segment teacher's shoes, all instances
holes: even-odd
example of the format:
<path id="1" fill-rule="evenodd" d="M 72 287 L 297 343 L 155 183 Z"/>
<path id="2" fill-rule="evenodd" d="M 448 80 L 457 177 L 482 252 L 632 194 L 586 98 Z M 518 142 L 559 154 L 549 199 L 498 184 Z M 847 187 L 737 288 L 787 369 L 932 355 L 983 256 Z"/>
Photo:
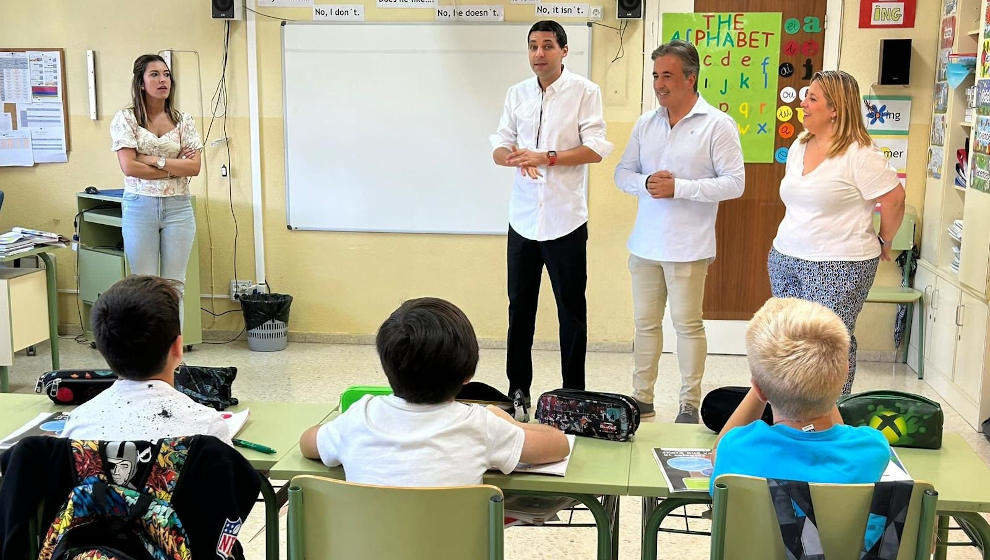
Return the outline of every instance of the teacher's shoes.
<path id="1" fill-rule="evenodd" d="M 674 421 L 676 423 L 685 423 L 698 424 L 700 419 L 699 412 L 697 407 L 688 403 L 681 403 L 679 412 Z"/>
<path id="2" fill-rule="evenodd" d="M 516 389 L 511 396 L 513 403 L 514 413 L 513 415 L 515 420 L 519 422 L 528 423 L 530 419 L 529 411 L 531 407 L 531 401 L 529 396 L 524 393 L 521 389 Z"/>
<path id="3" fill-rule="evenodd" d="M 644 402 L 634 398 L 635 401 L 640 413 L 640 418 L 647 418 L 655 416 L 655 409 L 653 403 Z"/>

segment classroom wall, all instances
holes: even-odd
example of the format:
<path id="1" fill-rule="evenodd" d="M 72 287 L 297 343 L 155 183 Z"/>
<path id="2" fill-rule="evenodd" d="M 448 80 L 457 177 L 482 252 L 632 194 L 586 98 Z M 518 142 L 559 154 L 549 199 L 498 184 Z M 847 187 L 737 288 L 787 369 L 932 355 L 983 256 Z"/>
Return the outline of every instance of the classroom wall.
<path id="1" fill-rule="evenodd" d="M 921 215 L 923 208 L 936 55 L 940 4 L 940 0 L 918 0 L 914 29 L 858 29 L 859 0 L 845 0 L 839 67 L 856 77 L 863 95 L 904 95 L 912 97 L 910 124 L 908 140 L 908 163 L 906 185 L 906 204 L 914 207 L 919 215 L 916 238 L 920 245 Z M 891 335 L 896 305 L 867 304 L 859 318 L 856 331 L 860 353 L 873 354 L 882 357 L 889 356 L 894 348 Z M 872 86 L 878 79 L 879 43 L 882 38 L 912 38 L 911 81 L 910 86 Z M 901 284 L 901 273 L 896 264 L 881 262 L 875 284 L 892 286 Z"/>
<path id="2" fill-rule="evenodd" d="M 362 341 L 374 332 L 383 318 L 403 299 L 425 295 L 444 296 L 464 308 L 482 339 L 504 339 L 506 326 L 505 237 L 286 231 L 280 36 L 279 21 L 259 16 L 257 26 L 264 222 L 267 279 L 274 290 L 294 295 L 290 329 L 302 335 L 354 335 Z M 0 217 L 0 228 L 27 225 L 71 235 L 76 193 L 88 185 L 118 189 L 123 181 L 106 132 L 114 112 L 127 104 L 131 62 L 139 53 L 169 49 L 198 51 L 199 55 L 177 52 L 173 62 L 180 108 L 197 116 L 204 135 L 209 118 L 210 99 L 220 75 L 224 24 L 210 19 L 208 1 L 168 0 L 153 3 L 95 0 L 85 3 L 43 0 L 7 5 L 0 29 L 4 47 L 65 47 L 71 150 L 68 163 L 0 170 L 7 199 Z M 617 146 L 612 156 L 591 168 L 588 270 L 589 346 L 628 347 L 632 337 L 632 316 L 625 241 L 635 217 L 635 200 L 615 189 L 611 175 L 641 108 L 643 34 L 641 21 L 631 21 L 622 37 L 623 57 L 612 63 L 620 48 L 617 31 L 596 25 L 593 32 L 592 79 L 602 86 L 609 137 Z M 229 104 L 227 127 L 232 161 L 230 182 L 218 176 L 227 156 L 223 146 L 207 147 L 203 174 L 191 184 L 198 201 L 201 278 L 204 294 L 225 294 L 233 274 L 234 232 L 228 189 L 238 224 L 237 276 L 251 280 L 254 268 L 249 149 L 246 22 L 232 23 L 227 77 Z M 875 80 L 876 60 L 861 53 L 875 51 L 880 35 L 916 38 L 910 94 L 915 96 L 909 149 L 913 159 L 908 181 L 908 203 L 922 207 L 924 164 L 935 49 L 935 0 L 919 0 L 916 29 L 884 32 L 855 29 L 858 0 L 847 0 L 840 65 L 867 85 Z M 73 253 L 59 252 L 60 320 L 67 329 L 77 324 Z M 863 316 L 858 330 L 861 352 L 889 350 L 890 310 Z M 365 3 L 367 21 L 433 21 L 432 10 L 377 9 L 371 0 Z M 550 284 L 544 280 L 536 338 L 555 342 L 557 325 Z M 100 120 L 88 119 L 85 49 L 96 49 Z M 215 320 L 204 314 L 204 330 L 237 331 L 243 326 L 236 312 Z M 534 21 L 532 6 L 505 3 L 506 21 Z M 264 12 L 289 19 L 311 19 L 310 9 L 268 9 Z M 202 304 L 219 312 L 234 308 L 228 300 L 206 297 Z M 615 1 L 604 2 L 605 24 L 615 26 Z M 897 275 L 891 265 L 883 265 L 880 277 L 885 280 Z M 524 38 L 520 37 L 519 55 L 525 57 Z M 220 138 L 216 123 L 210 139 Z"/>

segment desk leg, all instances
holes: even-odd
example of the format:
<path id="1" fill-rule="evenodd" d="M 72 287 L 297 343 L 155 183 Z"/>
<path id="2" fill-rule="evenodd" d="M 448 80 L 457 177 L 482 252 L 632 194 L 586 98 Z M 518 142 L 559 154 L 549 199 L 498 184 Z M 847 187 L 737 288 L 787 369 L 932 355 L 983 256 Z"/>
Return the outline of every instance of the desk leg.
<path id="1" fill-rule="evenodd" d="M 663 500 L 651 512 L 644 525 L 641 548 L 641 559 L 646 560 L 657 560 L 658 554 L 657 538 L 660 526 L 664 518 L 674 510 L 683 506 L 693 504 L 709 504 L 711 499 L 695 498 L 674 498 L 668 497 Z M 643 498 L 647 500 L 654 501 L 654 498 Z"/>
<path id="2" fill-rule="evenodd" d="M 60 365 L 59 353 L 58 320 L 57 283 L 55 264 L 49 254 L 45 252 L 40 252 L 39 256 L 45 264 L 46 272 L 47 299 L 48 305 L 49 337 L 50 342 L 52 369 L 59 369 Z"/>
<path id="3" fill-rule="evenodd" d="M 541 492 L 521 490 L 508 490 L 507 493 L 524 495 L 547 496 L 560 496 L 569 497 L 577 500 L 587 507 L 594 517 L 598 535 L 597 546 L 597 560 L 609 560 L 613 558 L 611 520 L 610 516 L 603 503 L 598 500 L 595 495 L 570 493 L 550 492 Z"/>
<path id="4" fill-rule="evenodd" d="M 607 495 L 603 497 L 603 504 L 606 510 L 609 515 L 610 521 L 609 525 L 611 538 L 611 552 L 610 556 L 611 560 L 618 560 L 619 548 L 619 537 L 618 533 L 620 520 L 619 519 L 620 497 L 616 495 Z"/>
<path id="5" fill-rule="evenodd" d="M 266 474 L 259 473 L 261 480 L 261 491 L 264 499 L 265 513 L 266 555 L 266 560 L 279 560 L 278 512 L 279 508 L 276 494 Z"/>
<path id="6" fill-rule="evenodd" d="M 946 514 L 940 514 L 937 519 L 936 524 L 936 545 L 933 557 L 934 560 L 946 560 L 947 552 L 948 532 L 949 516 Z"/>
<path id="7" fill-rule="evenodd" d="M 9 366 L 0 366 L 0 393 L 5 393 L 9 392 Z"/>
<path id="8" fill-rule="evenodd" d="M 968 512 L 950 513 L 967 535 L 980 550 L 982 558 L 986 560 L 990 559 L 990 525 L 982 515 L 978 513 Z"/>

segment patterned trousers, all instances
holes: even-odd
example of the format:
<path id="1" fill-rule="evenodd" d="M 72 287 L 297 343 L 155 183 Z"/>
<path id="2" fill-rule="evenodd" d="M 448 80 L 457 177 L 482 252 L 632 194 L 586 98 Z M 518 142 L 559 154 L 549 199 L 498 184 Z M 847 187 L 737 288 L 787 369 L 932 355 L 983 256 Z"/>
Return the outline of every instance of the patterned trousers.
<path id="1" fill-rule="evenodd" d="M 840 317 L 849 331 L 850 337 L 848 377 L 841 394 L 850 394 L 855 375 L 857 343 L 854 333 L 856 320 L 864 304 L 875 277 L 880 257 L 862 261 L 809 261 L 789 256 L 772 249 L 768 257 L 768 271 L 773 297 L 793 297 L 815 302 L 829 308 Z"/>

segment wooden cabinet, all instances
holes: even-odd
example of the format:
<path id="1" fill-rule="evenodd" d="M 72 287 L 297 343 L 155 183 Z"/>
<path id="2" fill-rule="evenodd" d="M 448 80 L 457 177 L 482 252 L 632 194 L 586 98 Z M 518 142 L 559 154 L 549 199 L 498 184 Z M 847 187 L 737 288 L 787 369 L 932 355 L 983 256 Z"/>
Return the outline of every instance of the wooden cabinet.
<path id="1" fill-rule="evenodd" d="M 956 312 L 959 331 L 953 381 L 962 391 L 965 395 L 969 395 L 975 403 L 979 401 L 983 383 L 983 373 L 986 355 L 986 349 L 988 314 L 988 308 L 986 303 L 977 299 L 966 292 L 962 292 L 959 305 Z"/>
<path id="2" fill-rule="evenodd" d="M 956 344 L 958 337 L 957 312 L 960 296 L 960 290 L 946 279 L 938 277 L 933 298 L 933 307 L 934 319 L 932 323 L 930 352 L 926 355 L 931 357 L 929 364 L 926 364 L 926 375 L 932 375 L 936 372 L 929 370 L 929 366 L 942 375 L 951 378 L 954 367 Z"/>

